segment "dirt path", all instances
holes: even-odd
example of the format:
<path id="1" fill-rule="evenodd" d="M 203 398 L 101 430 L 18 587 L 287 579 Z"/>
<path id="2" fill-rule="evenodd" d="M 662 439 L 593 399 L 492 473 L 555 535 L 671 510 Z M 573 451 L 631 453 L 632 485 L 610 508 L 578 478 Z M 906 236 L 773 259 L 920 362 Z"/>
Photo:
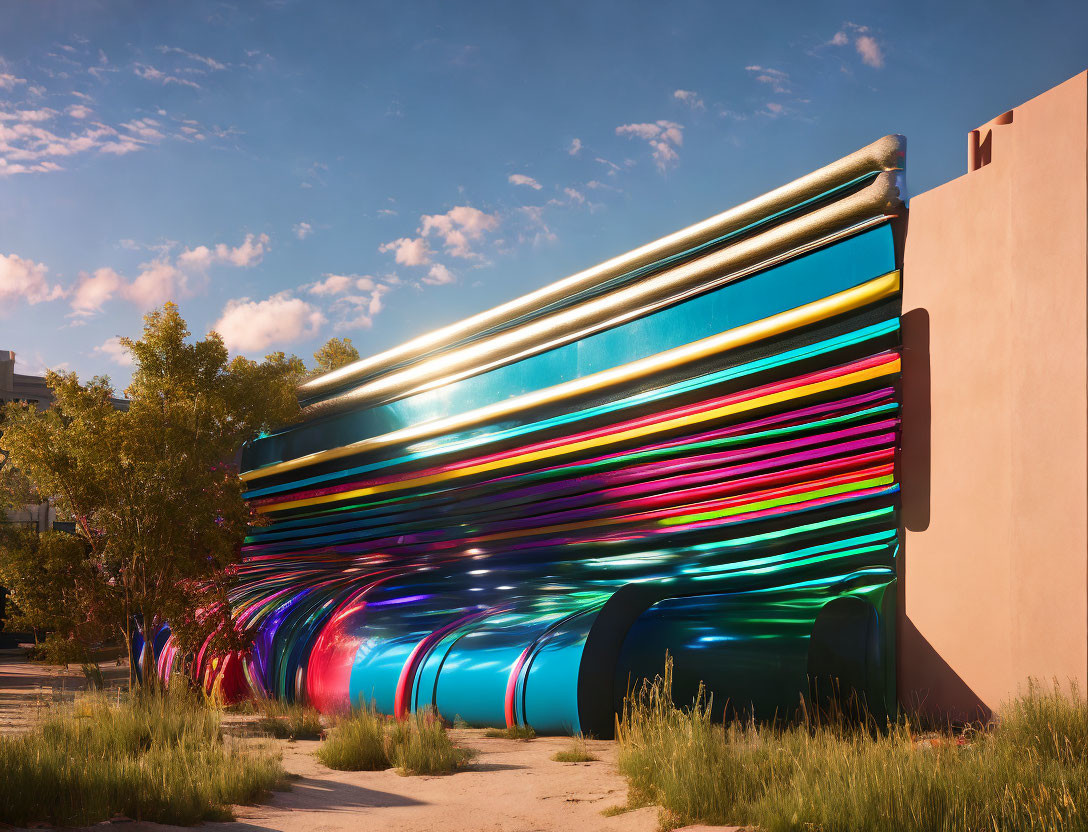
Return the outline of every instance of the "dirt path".
<path id="1" fill-rule="evenodd" d="M 370 830 L 385 832 L 592 832 L 613 830 L 627 832 L 657 832 L 657 808 L 645 808 L 611 817 L 601 815 L 602 809 L 626 802 L 626 784 L 615 768 L 616 745 L 612 742 L 590 741 L 587 746 L 600 761 L 585 763 L 557 763 L 549 757 L 569 744 L 566 738 L 544 737 L 528 741 L 486 738 L 480 730 L 451 730 L 455 743 L 480 752 L 467 770 L 445 777 L 402 777 L 393 772 L 339 772 L 324 767 L 313 755 L 317 741 L 280 742 L 285 769 L 296 777 L 289 791 L 275 793 L 267 804 L 235 807 L 236 821 L 202 826 L 210 832 L 330 832 Z M 0 657 L 0 732 L 26 730 L 51 701 L 70 697 L 84 686 L 82 673 L 27 663 L 11 657 Z M 187 828 L 132 822 L 105 826 L 124 832 L 165 832 Z M 108 681 L 124 680 L 124 669 L 109 669 Z"/>

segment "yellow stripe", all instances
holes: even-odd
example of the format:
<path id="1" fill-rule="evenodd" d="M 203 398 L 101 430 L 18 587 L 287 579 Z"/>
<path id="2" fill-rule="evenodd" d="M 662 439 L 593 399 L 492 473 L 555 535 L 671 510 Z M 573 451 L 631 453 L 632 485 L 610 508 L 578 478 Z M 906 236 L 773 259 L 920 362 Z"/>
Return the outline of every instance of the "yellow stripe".
<path id="1" fill-rule="evenodd" d="M 894 272 L 803 306 L 617 367 L 450 417 L 402 429 L 342 446 L 317 452 L 243 473 L 240 478 L 246 482 L 393 445 L 414 442 L 512 416 L 521 412 L 557 403 L 566 399 L 594 393 L 615 386 L 632 382 L 833 317 L 893 295 L 900 290 L 900 272 Z"/>
<path id="2" fill-rule="evenodd" d="M 532 462 L 537 462 L 604 447 L 680 428 L 689 427 L 755 409 L 859 383 L 899 372 L 901 360 L 897 357 L 885 364 L 826 380 L 693 414 L 564 445 L 470 466 L 450 471 L 310 498 L 283 502 L 259 507 L 256 511 L 264 513 L 364 497 L 394 491 L 421 487 Z"/>

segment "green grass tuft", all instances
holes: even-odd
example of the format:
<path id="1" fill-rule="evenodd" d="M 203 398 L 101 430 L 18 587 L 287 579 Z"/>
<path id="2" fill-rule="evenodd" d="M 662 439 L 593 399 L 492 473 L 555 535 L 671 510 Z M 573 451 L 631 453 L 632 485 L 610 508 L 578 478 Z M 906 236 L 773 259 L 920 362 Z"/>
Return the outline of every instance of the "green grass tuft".
<path id="1" fill-rule="evenodd" d="M 871 726 L 854 727 L 846 722 L 770 727 L 748 723 L 713 724 L 706 701 L 700 698 L 691 709 L 677 709 L 671 703 L 671 662 L 664 675 L 628 701 L 619 724 L 620 770 L 629 779 L 629 805 L 652 802 L 662 807 L 663 825 L 698 823 L 755 826 L 764 832 L 804 829 L 839 832 L 863 829 L 928 832 L 1088 830 L 1088 705 L 1076 689 L 1045 691 L 1036 684 L 1006 708 L 1001 722 L 991 728 L 920 734 L 907 718 L 874 732 Z"/>
<path id="2" fill-rule="evenodd" d="M 415 712 L 405 721 L 397 723 L 390 735 L 390 759 L 401 775 L 431 775 L 452 773 L 465 766 L 474 755 L 472 751 L 454 746 L 440 718 L 431 711 Z"/>
<path id="3" fill-rule="evenodd" d="M 330 768 L 342 770 L 381 770 L 393 767 L 402 775 L 426 775 L 451 773 L 463 767 L 474 756 L 474 752 L 454 746 L 440 718 L 431 711 L 413 713 L 407 720 L 395 722 L 380 715 L 372 708 L 357 711 L 340 720 L 316 752 L 319 759 Z"/>
<path id="4" fill-rule="evenodd" d="M 531 726 L 521 725 L 516 725 L 505 728 L 487 728 L 484 735 L 488 738 L 498 738 L 528 741 L 536 738 L 535 730 Z"/>
<path id="5" fill-rule="evenodd" d="M 339 720 L 326 740 L 320 745 L 315 753 L 320 761 L 330 768 L 349 771 L 372 770 L 383 770 L 391 767 L 387 751 L 386 730 L 388 720 L 371 708 L 358 710 Z"/>
<path id="6" fill-rule="evenodd" d="M 591 754 L 588 749 L 585 738 L 579 735 L 572 737 L 568 748 L 559 751 L 550 758 L 554 761 L 567 763 L 596 762 L 599 758 Z"/>
<path id="7" fill-rule="evenodd" d="M 320 713 L 311 706 L 284 703 L 269 699 L 258 702 L 258 709 L 261 715 L 258 725 L 265 732 L 276 738 L 292 740 L 307 740 L 320 739 L 324 731 Z"/>
<path id="8" fill-rule="evenodd" d="M 167 692 L 161 695 L 140 695 L 112 702 L 99 695 L 88 695 L 47 717 L 38 727 L 26 734 L 0 738 L 0 822 L 19 826 L 35 823 L 75 826 L 94 824 L 118 815 L 140 820 L 183 825 L 231 818 L 231 804 L 256 802 L 271 789 L 285 785 L 285 775 L 278 754 L 222 738 L 219 713 L 191 697 Z"/>

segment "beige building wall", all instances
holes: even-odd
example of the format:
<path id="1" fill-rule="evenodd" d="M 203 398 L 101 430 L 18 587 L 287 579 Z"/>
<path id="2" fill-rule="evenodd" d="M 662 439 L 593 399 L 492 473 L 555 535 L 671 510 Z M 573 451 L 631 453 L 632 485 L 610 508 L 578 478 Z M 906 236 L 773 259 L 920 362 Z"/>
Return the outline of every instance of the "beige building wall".
<path id="1" fill-rule="evenodd" d="M 1088 218 L 1088 74 L 1082 74 L 999 117 L 969 138 L 969 173 L 911 200 L 904 252 L 904 425 L 902 441 L 904 549 L 901 560 L 898 680 L 901 701 L 970 717 L 996 709 L 1031 677 L 1073 679 L 1088 687 Z"/>

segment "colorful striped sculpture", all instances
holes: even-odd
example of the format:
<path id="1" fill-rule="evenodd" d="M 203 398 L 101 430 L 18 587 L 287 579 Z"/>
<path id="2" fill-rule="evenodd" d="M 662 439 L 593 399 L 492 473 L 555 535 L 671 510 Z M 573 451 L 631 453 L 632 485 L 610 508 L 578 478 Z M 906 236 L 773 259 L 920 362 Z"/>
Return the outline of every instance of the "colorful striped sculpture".
<path id="1" fill-rule="evenodd" d="M 243 475 L 252 505 L 271 522 L 251 529 L 233 598 L 237 619 L 255 638 L 246 656 L 195 656 L 197 673 L 228 696 L 268 695 L 336 711 L 371 703 L 397 717 L 426 706 L 474 725 L 531 725 L 539 732 L 612 733 L 614 715 L 629 687 L 662 671 L 667 651 L 674 659 L 675 699 L 689 702 L 702 680 L 717 705 L 767 718 L 792 714 L 815 681 L 860 693 L 873 711 L 893 707 L 900 288 L 897 233 L 904 151 L 902 137 L 889 137 L 774 192 L 519 299 L 302 385 L 305 421 L 249 443 L 243 454 Z M 165 637 L 156 646 L 164 672 L 177 659 Z"/>

